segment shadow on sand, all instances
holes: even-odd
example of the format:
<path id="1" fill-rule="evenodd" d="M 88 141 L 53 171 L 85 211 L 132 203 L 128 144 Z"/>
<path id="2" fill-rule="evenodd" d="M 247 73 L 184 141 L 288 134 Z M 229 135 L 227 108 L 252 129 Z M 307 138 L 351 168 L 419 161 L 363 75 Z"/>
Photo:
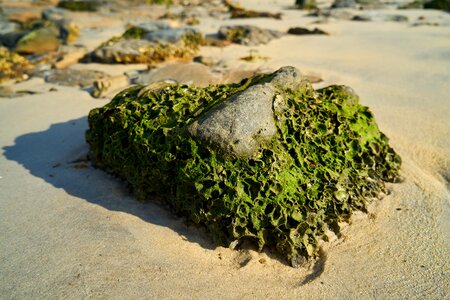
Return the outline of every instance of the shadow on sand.
<path id="1" fill-rule="evenodd" d="M 90 165 L 86 158 L 89 150 L 84 135 L 87 128 L 87 116 L 62 123 L 52 124 L 48 130 L 27 134 L 17 137 L 13 146 L 3 147 L 5 157 L 20 164 L 34 176 L 41 178 L 56 188 L 61 188 L 69 194 L 105 208 L 112 211 L 118 211 L 132 214 L 149 223 L 169 228 L 176 232 L 185 240 L 197 244 L 206 249 L 212 250 L 219 246 L 213 242 L 204 229 L 186 225 L 184 219 L 174 216 L 161 206 L 150 201 L 145 203 L 137 201 L 130 193 L 126 183 L 118 178 Z M 283 264 L 288 265 L 286 261 L 267 248 L 264 252 L 270 257 L 277 260 Z M 244 250 L 256 250 L 255 244 L 243 243 L 238 248 Z M 240 267 L 244 267 L 249 261 L 239 262 Z"/>
<path id="2" fill-rule="evenodd" d="M 207 249 L 212 249 L 216 247 L 203 231 L 193 227 L 186 226 L 180 218 L 176 218 L 161 207 L 153 203 L 143 203 L 138 201 L 129 193 L 125 182 L 98 169 L 93 168 L 84 158 L 88 152 L 88 147 L 84 139 L 84 134 L 87 127 L 87 117 L 82 117 L 68 122 L 53 124 L 48 130 L 23 135 L 16 138 L 14 146 L 3 147 L 5 158 L 17 162 L 29 171 L 33 175 L 43 179 L 54 187 L 63 189 L 69 194 L 105 208 L 112 211 L 120 211 L 135 215 L 145 221 L 153 224 L 170 228 L 187 240 L 198 244 Z"/>

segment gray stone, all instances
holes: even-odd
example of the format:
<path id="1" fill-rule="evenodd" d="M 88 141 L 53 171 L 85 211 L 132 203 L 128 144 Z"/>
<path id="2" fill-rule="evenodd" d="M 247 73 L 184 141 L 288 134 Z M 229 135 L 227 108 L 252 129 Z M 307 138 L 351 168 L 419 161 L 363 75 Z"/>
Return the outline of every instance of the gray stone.
<path id="1" fill-rule="evenodd" d="M 151 32 L 163 30 L 170 29 L 170 26 L 165 22 L 163 21 L 154 20 L 150 21 L 142 22 L 135 24 L 132 25 L 132 26 L 143 30 L 144 31 L 149 33 Z"/>
<path id="2" fill-rule="evenodd" d="M 296 89 L 301 82 L 302 78 L 302 76 L 299 70 L 293 67 L 282 67 L 276 72 L 270 80 L 270 84 L 277 88 L 283 88 Z"/>
<path id="3" fill-rule="evenodd" d="M 144 55 L 147 48 L 155 44 L 151 42 L 146 40 L 139 40 L 133 39 L 131 40 L 122 40 L 109 44 L 103 46 L 93 51 L 90 55 L 90 60 L 106 63 L 131 63 L 138 62 L 140 58 Z"/>
<path id="4" fill-rule="evenodd" d="M 335 0 L 332 5 L 331 8 L 353 8 L 357 6 L 357 4 L 355 0 Z"/>
<path id="5" fill-rule="evenodd" d="M 0 35 L 16 31 L 19 29 L 19 25 L 13 22 L 5 21 L 0 20 Z"/>
<path id="6" fill-rule="evenodd" d="M 292 67 L 284 67 L 271 77 L 264 82 L 252 86 L 244 91 L 233 96 L 214 107 L 198 120 L 191 124 L 188 129 L 191 134 L 217 148 L 219 151 L 235 155 L 239 157 L 252 157 L 260 146 L 262 144 L 271 140 L 277 132 L 277 130 L 274 119 L 274 113 L 273 109 L 276 105 L 275 100 L 281 96 L 280 88 L 293 87 L 301 83 L 301 76 L 299 71 Z"/>
<path id="7" fill-rule="evenodd" d="M 199 31 L 191 27 L 181 27 L 179 28 L 173 28 L 149 32 L 145 37 L 146 40 L 158 42 L 165 42 L 174 43 L 180 41 L 185 34 L 190 33 L 196 33 Z"/>
<path id="8" fill-rule="evenodd" d="M 332 9 L 347 8 L 359 8 L 359 7 L 371 9 L 378 8 L 382 8 L 383 4 L 378 0 L 335 0 L 332 5 L 331 7 Z"/>
<path id="9" fill-rule="evenodd" d="M 223 26 L 219 28 L 218 35 L 219 39 L 229 40 L 229 41 L 240 44 L 250 46 L 254 46 L 262 44 L 266 44 L 272 40 L 280 37 L 284 34 L 278 31 L 260 28 L 255 26 L 247 25 L 234 25 L 232 26 Z"/>
<path id="10" fill-rule="evenodd" d="M 77 86 L 83 88 L 92 86 L 95 81 L 109 76 L 104 73 L 99 71 L 89 70 L 64 69 L 53 69 L 46 74 L 45 79 L 46 82 L 51 83 L 67 86 Z"/>

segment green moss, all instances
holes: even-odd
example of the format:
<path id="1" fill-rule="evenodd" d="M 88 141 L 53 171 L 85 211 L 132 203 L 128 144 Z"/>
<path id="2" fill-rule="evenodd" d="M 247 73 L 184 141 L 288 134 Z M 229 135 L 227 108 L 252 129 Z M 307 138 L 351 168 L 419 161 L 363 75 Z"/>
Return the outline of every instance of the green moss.
<path id="1" fill-rule="evenodd" d="M 388 138 L 379 131 L 372 115 L 368 108 L 358 104 L 358 97 L 342 86 L 333 86 L 315 91 L 306 81 L 296 90 L 278 89 L 275 99 L 284 98 L 275 115 L 278 134 L 271 142 L 262 146 L 254 157 L 245 159 L 219 153 L 188 133 L 186 127 L 212 107 L 250 86 L 268 79 L 267 75 L 244 80 L 239 84 L 212 86 L 200 88 L 183 85 L 156 85 L 148 87 L 136 86 L 121 92 L 108 104 L 89 113 L 89 129 L 86 134 L 93 160 L 99 167 L 114 172 L 129 182 L 136 196 L 141 200 L 159 199 L 168 205 L 173 212 L 207 228 L 216 241 L 225 245 L 237 240 L 253 239 L 259 247 L 272 246 L 295 267 L 301 257 L 313 257 L 317 255 L 319 239 L 323 238 L 326 228 L 337 230 L 337 222 L 349 219 L 353 210 L 365 210 L 368 200 L 386 189 L 383 181 L 395 181 L 401 162 L 400 158 L 388 144 Z"/>

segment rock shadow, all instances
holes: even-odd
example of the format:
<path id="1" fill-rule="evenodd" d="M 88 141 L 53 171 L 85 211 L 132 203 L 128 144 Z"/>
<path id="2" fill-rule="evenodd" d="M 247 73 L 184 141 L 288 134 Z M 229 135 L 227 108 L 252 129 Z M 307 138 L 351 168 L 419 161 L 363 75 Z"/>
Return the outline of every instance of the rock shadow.
<path id="1" fill-rule="evenodd" d="M 87 117 L 82 117 L 67 122 L 52 124 L 47 130 L 25 134 L 16 138 L 14 145 L 3 147 L 4 155 L 8 160 L 15 161 L 21 165 L 33 175 L 42 179 L 56 188 L 61 188 L 71 195 L 101 206 L 112 211 L 120 211 L 134 215 L 147 222 L 172 229 L 189 242 L 198 243 L 201 247 L 212 250 L 218 246 L 213 243 L 202 229 L 186 225 L 182 218 L 178 218 L 170 214 L 167 210 L 152 202 L 139 202 L 130 193 L 125 182 L 99 169 L 94 168 L 86 159 L 88 151 L 88 146 L 85 141 L 84 136 L 87 126 Z"/>

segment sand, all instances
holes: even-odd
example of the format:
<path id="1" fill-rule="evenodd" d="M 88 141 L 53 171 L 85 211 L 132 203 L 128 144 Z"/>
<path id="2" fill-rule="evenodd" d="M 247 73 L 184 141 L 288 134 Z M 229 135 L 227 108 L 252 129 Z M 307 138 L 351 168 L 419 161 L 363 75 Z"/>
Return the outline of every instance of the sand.
<path id="1" fill-rule="evenodd" d="M 449 25 L 412 27 L 409 23 L 381 22 L 357 22 L 332 20 L 316 26 L 329 32 L 330 36 L 288 36 L 256 48 L 259 54 L 270 57 L 269 61 L 250 64 L 236 59 L 249 53 L 249 47 L 203 48 L 201 54 L 217 56 L 237 68 L 275 69 L 284 65 L 293 65 L 306 74 L 317 74 L 325 80 L 318 85 L 343 84 L 351 86 L 361 97 L 361 102 L 371 108 L 381 129 L 390 139 L 391 144 L 404 160 L 401 173 L 405 180 L 402 184 L 389 184 L 390 195 L 372 205 L 369 214 L 356 214 L 351 225 L 346 227 L 342 239 L 324 246 L 323 260 L 313 269 L 294 269 L 270 254 L 249 250 L 235 251 L 214 245 L 202 231 L 186 225 L 155 204 L 138 202 L 129 193 L 124 183 L 101 171 L 86 166 L 83 160 L 88 150 L 83 135 L 87 127 L 86 116 L 90 109 L 104 104 L 108 101 L 93 99 L 87 92 L 74 88 L 50 85 L 36 78 L 13 88 L 35 90 L 41 93 L 12 99 L 0 98 L 0 296 L 5 299 L 66 299 L 198 298 L 387 299 L 444 299 L 449 297 L 450 243 L 450 137 L 450 29 Z M 248 7 L 285 12 L 285 21 L 258 19 L 239 22 L 280 30 L 311 23 L 311 19 L 299 17 L 304 13 L 286 9 L 288 1 L 240 1 Z M 450 15 L 441 11 L 395 11 L 413 18 L 422 15 L 450 23 Z M 220 23 L 215 20 L 205 20 L 202 29 L 213 33 Z M 237 21 L 220 21 L 227 24 Z"/>

